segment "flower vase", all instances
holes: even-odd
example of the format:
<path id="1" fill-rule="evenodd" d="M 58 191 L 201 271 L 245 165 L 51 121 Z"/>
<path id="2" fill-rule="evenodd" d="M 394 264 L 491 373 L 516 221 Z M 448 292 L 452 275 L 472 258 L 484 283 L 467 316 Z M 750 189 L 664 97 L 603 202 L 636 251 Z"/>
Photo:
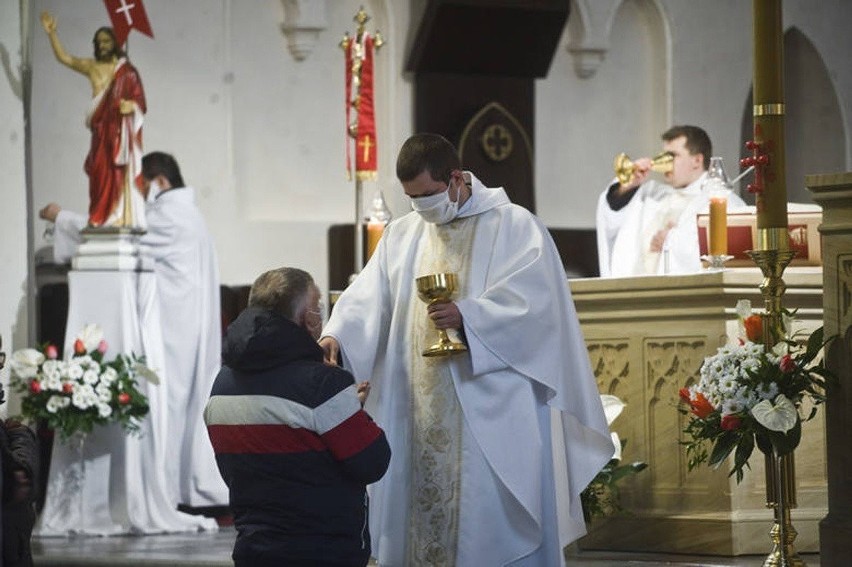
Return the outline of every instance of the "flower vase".
<path id="1" fill-rule="evenodd" d="M 791 509 L 797 506 L 796 500 L 795 479 L 794 452 L 779 456 L 776 449 L 765 454 L 767 507 L 774 509 L 774 523 L 769 533 L 774 547 L 763 563 L 763 567 L 804 567 L 805 563 L 799 556 L 795 549 L 793 544 L 798 534 L 791 522 Z"/>

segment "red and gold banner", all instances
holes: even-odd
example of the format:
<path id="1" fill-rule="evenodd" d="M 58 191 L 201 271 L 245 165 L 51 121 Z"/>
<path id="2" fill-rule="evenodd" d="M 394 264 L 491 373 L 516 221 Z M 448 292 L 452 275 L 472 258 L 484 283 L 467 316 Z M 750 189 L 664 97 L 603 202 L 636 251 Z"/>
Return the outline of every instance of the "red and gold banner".
<path id="1" fill-rule="evenodd" d="M 347 136 L 346 159 L 347 174 L 351 180 L 352 168 L 351 153 L 354 153 L 355 177 L 360 180 L 372 180 L 376 178 L 377 170 L 377 144 L 374 105 L 374 64 L 375 42 L 374 37 L 365 32 L 360 34 L 353 40 L 346 40 L 343 46 L 345 54 L 346 74 L 345 94 L 346 98 L 346 118 Z M 354 139 L 354 148 L 349 147 Z"/>

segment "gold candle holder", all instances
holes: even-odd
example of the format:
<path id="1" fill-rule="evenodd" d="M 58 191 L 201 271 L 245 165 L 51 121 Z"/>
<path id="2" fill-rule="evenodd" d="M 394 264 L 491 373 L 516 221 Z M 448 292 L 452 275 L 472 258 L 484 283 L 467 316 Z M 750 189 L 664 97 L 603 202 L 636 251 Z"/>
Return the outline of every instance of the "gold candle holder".
<path id="1" fill-rule="evenodd" d="M 804 567 L 805 563 L 799 556 L 793 544 L 798 534 L 792 524 L 790 510 L 796 506 L 794 453 L 780 455 L 774 451 L 765 455 L 766 475 L 766 506 L 774 510 L 774 522 L 769 534 L 774 547 L 763 563 L 764 567 Z M 758 250 L 748 251 L 749 255 L 762 272 L 764 278 L 759 288 L 764 299 L 765 310 L 762 314 L 764 347 L 769 350 L 785 337 L 786 333 L 783 323 L 782 297 L 786 287 L 782 277 L 784 271 L 795 255 L 795 251 L 789 250 L 788 231 L 784 228 L 758 229 Z"/>

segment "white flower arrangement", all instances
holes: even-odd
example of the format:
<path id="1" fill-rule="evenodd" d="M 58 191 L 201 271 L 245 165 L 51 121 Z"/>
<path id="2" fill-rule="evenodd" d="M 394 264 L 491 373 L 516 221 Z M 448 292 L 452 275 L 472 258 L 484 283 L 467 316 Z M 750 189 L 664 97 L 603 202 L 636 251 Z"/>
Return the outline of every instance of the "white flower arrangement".
<path id="1" fill-rule="evenodd" d="M 74 355 L 65 360 L 58 359 L 58 351 L 54 345 L 46 345 L 39 350 L 28 348 L 17 351 L 11 355 L 12 386 L 24 395 L 22 402 L 22 416 L 33 421 L 44 421 L 48 427 L 57 431 L 64 440 L 78 432 L 88 433 L 97 425 L 118 422 L 126 431 L 138 431 L 138 423 L 149 411 L 147 397 L 137 389 L 136 375 L 157 377 L 134 355 L 119 354 L 114 360 L 106 362 L 103 357 L 109 348 L 98 325 L 86 325 L 74 342 Z"/>
<path id="2" fill-rule="evenodd" d="M 832 375 L 823 365 L 815 362 L 824 345 L 822 329 L 817 329 L 803 343 L 789 336 L 768 350 L 762 343 L 762 322 L 759 316 L 750 314 L 750 304 L 741 301 L 737 306 L 743 335 L 738 344 L 721 346 L 714 355 L 705 358 L 700 370 L 699 383 L 681 389 L 680 398 L 689 408 L 680 410 L 691 417 L 685 429 L 689 470 L 705 462 L 716 468 L 733 452 L 735 465 L 731 472 L 740 482 L 755 445 L 764 453 L 778 452 L 779 456 L 793 451 L 800 441 L 801 423 L 815 416 L 816 406 L 824 402 L 826 387 Z M 801 417 L 798 410 L 806 397 L 815 405 L 809 416 Z M 790 328 L 791 319 L 787 315 L 784 328 Z M 711 453 L 706 448 L 707 441 L 713 444 Z"/>

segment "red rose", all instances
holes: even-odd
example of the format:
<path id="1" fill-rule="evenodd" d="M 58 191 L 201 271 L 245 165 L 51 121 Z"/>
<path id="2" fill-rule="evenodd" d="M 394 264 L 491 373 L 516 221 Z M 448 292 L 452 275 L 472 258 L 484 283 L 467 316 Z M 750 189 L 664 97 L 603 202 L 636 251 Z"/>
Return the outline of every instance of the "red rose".
<path id="1" fill-rule="evenodd" d="M 40 393 L 42 389 L 39 381 L 38 381 L 34 379 L 30 381 L 29 387 L 30 391 L 35 394 L 39 394 Z"/>
<path id="2" fill-rule="evenodd" d="M 107 352 L 108 348 L 108 344 L 105 340 L 101 340 L 98 345 L 96 350 L 102 354 L 104 354 Z"/>
<path id="3" fill-rule="evenodd" d="M 780 360 L 779 363 L 779 367 L 782 372 L 786 374 L 792 373 L 796 368 L 796 364 L 793 358 L 789 354 L 785 354 Z"/>
<path id="4" fill-rule="evenodd" d="M 81 339 L 76 339 L 74 343 L 74 350 L 75 354 L 82 355 L 86 353 L 85 345 Z"/>
<path id="5" fill-rule="evenodd" d="M 127 405 L 130 401 L 130 395 L 124 392 L 120 393 L 117 398 L 120 405 Z"/>
<path id="6" fill-rule="evenodd" d="M 702 393 L 698 392 L 695 399 L 690 401 L 692 411 L 697 417 L 702 419 L 705 418 L 713 412 L 714 408 Z"/>
<path id="7" fill-rule="evenodd" d="M 680 400 L 683 402 L 691 405 L 691 401 L 690 396 L 689 389 L 685 387 L 681 388 L 680 387 L 679 394 Z"/>
<path id="8" fill-rule="evenodd" d="M 45 349 L 45 356 L 49 359 L 58 359 L 58 350 L 55 345 L 49 344 Z"/>
<path id="9" fill-rule="evenodd" d="M 73 389 L 73 384 L 70 382 L 64 382 L 62 385 L 62 391 L 67 394 L 72 393 Z"/>
<path id="10" fill-rule="evenodd" d="M 737 416 L 733 414 L 722 416 L 721 421 L 721 428 L 724 430 L 735 430 L 741 427 L 741 419 Z"/>
<path id="11" fill-rule="evenodd" d="M 744 324 L 746 335 L 749 341 L 756 343 L 762 341 L 763 330 L 762 327 L 762 317 L 759 315 L 752 315 L 744 319 Z"/>

